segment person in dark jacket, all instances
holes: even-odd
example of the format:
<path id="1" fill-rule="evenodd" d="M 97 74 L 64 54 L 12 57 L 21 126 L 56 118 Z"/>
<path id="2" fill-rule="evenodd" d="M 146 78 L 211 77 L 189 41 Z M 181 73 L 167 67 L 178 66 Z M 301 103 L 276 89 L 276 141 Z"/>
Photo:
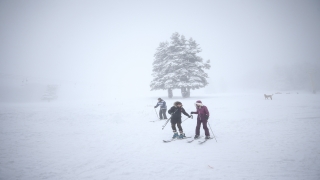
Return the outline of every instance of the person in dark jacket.
<path id="1" fill-rule="evenodd" d="M 187 113 L 186 112 L 184 108 L 182 107 L 182 103 L 178 101 L 173 104 L 175 105 L 171 107 L 168 111 L 168 112 L 171 116 L 171 123 L 172 129 L 174 133 L 173 137 L 171 138 L 179 138 L 181 139 L 185 137 L 185 133 L 184 135 L 183 130 L 181 124 L 181 113 L 182 113 L 190 118 L 191 116 Z M 178 135 L 178 133 L 176 129 L 176 124 L 179 130 L 180 135 Z"/>
<path id="2" fill-rule="evenodd" d="M 200 127 L 202 123 L 203 127 L 203 128 L 205 132 L 205 137 L 206 139 L 210 139 L 210 135 L 209 130 L 207 126 L 207 124 L 209 117 L 209 112 L 206 106 L 205 107 L 199 99 L 195 104 L 196 106 L 196 110 L 195 112 L 191 112 L 191 114 L 198 114 L 197 120 L 197 124 L 195 132 L 195 136 L 194 139 L 195 139 L 199 138 L 200 132 Z"/>
<path id="3" fill-rule="evenodd" d="M 158 98 L 158 102 L 154 108 L 158 108 L 156 107 L 160 106 L 159 114 L 160 118 L 160 120 L 164 119 L 162 118 L 167 119 L 166 113 L 167 109 L 166 102 L 160 98 Z"/>

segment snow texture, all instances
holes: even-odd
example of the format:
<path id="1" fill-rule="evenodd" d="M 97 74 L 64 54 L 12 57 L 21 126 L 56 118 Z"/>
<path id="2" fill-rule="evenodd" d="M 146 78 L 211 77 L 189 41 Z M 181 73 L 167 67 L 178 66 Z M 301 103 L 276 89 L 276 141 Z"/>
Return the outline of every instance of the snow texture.
<path id="1" fill-rule="evenodd" d="M 174 101 L 181 100 L 188 113 L 195 110 L 194 103 L 199 99 L 207 106 L 211 114 L 209 122 L 218 142 L 213 139 L 201 145 L 196 141 L 189 143 L 185 140 L 179 140 L 169 143 L 163 143 L 163 140 L 170 139 L 172 135 L 170 124 L 161 130 L 165 121 L 149 122 L 157 119 L 153 106 L 156 102 L 157 97 L 115 99 L 104 102 L 91 102 L 70 104 L 58 102 L 42 103 L 0 104 L 0 180 L 33 179 L 47 179 L 51 180 L 62 179 L 114 180 L 127 179 L 155 180 L 172 179 L 194 180 L 241 179 L 298 180 L 304 179 L 313 180 L 320 180 L 320 95 L 298 94 L 288 94 L 274 95 L 273 100 L 265 100 L 262 94 L 223 94 L 208 96 L 197 96 L 186 99 L 174 98 L 166 101 L 169 109 Z M 193 119 L 187 119 L 182 125 L 187 136 L 193 136 L 196 123 L 196 115 Z M 201 136 L 205 132 L 201 128 Z M 187 117 L 183 115 L 182 120 Z"/>

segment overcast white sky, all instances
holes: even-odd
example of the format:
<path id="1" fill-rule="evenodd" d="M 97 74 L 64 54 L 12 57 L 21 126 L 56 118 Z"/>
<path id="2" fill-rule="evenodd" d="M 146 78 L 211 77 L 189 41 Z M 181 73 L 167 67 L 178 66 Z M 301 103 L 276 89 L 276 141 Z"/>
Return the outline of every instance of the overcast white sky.
<path id="1" fill-rule="evenodd" d="M 160 42 L 169 40 L 172 33 L 177 32 L 189 38 L 195 39 L 203 51 L 200 55 L 205 59 L 210 59 L 212 67 L 209 73 L 211 86 L 219 89 L 222 82 L 233 88 L 249 88 L 265 84 L 260 82 L 271 74 L 275 66 L 282 66 L 297 63 L 315 63 L 320 61 L 320 1 L 274 0 L 233 1 L 169 0 L 154 1 L 146 0 L 129 1 L 63 0 L 50 1 L 46 0 L 19 1 L 14 0 L 0 0 L 0 18 L 1 38 L 0 51 L 0 74 L 15 74 L 30 77 L 43 78 L 46 82 L 51 80 L 69 82 L 100 84 L 99 88 L 111 90 L 116 89 L 123 93 L 129 90 L 133 92 L 148 92 L 151 79 L 153 56 Z"/>

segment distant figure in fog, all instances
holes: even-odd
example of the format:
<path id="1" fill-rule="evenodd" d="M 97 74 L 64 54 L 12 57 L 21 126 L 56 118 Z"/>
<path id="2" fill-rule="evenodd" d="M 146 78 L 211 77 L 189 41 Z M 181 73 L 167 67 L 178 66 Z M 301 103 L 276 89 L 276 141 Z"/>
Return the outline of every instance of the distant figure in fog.
<path id="1" fill-rule="evenodd" d="M 154 108 L 158 108 L 156 107 L 160 106 L 159 117 L 160 115 L 160 120 L 164 119 L 162 118 L 167 119 L 166 112 L 167 109 L 166 102 L 160 98 L 158 98 L 158 102 Z"/>
<path id="2" fill-rule="evenodd" d="M 264 94 L 265 99 L 269 99 L 270 98 L 272 100 L 273 93 L 272 95 L 268 95 Z"/>

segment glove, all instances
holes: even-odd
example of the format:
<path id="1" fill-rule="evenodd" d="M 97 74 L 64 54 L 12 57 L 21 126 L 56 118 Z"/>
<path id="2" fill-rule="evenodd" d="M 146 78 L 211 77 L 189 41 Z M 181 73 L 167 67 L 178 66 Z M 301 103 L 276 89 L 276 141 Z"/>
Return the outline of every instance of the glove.
<path id="1" fill-rule="evenodd" d="M 194 114 L 194 112 L 189 113 L 192 114 Z"/>

